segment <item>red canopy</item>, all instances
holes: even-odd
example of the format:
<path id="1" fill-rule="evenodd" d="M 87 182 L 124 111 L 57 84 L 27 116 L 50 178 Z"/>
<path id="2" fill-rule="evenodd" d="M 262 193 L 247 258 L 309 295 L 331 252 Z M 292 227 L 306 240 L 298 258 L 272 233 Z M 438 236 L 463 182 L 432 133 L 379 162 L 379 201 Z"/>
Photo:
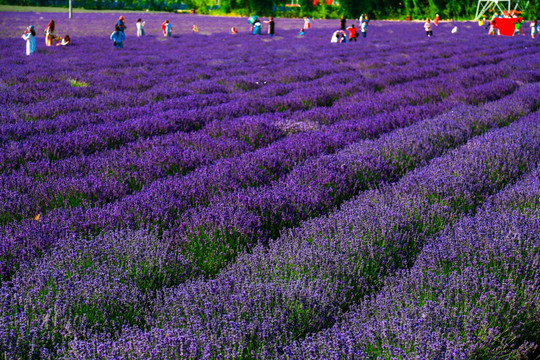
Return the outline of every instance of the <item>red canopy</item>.
<path id="1" fill-rule="evenodd" d="M 494 20 L 498 29 L 499 29 L 499 33 L 502 35 L 509 36 L 513 36 L 513 35 L 515 31 L 515 25 L 518 21 L 522 23 L 523 25 L 523 20 L 522 16 L 517 18 L 495 18 Z"/>

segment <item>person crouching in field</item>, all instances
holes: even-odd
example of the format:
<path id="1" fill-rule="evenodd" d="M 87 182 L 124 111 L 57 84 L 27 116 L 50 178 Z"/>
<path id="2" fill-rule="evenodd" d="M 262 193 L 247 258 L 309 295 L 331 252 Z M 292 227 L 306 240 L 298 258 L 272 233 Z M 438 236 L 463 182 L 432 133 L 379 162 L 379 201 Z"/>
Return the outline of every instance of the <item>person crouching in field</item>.
<path id="1" fill-rule="evenodd" d="M 26 55 L 30 55 L 34 53 L 36 50 L 36 40 L 35 36 L 36 36 L 35 30 L 33 25 L 29 25 L 27 29 L 22 36 L 22 37 L 26 42 Z"/>
<path id="2" fill-rule="evenodd" d="M 113 40 L 113 46 L 117 48 L 123 48 L 123 42 L 125 39 L 125 34 L 123 33 L 118 25 L 115 26 L 115 31 L 111 34 L 110 39 Z"/>
<path id="3" fill-rule="evenodd" d="M 70 43 L 70 39 L 69 35 L 66 35 L 61 41 L 56 44 L 58 46 L 68 46 Z"/>
<path id="4" fill-rule="evenodd" d="M 172 35 L 172 26 L 169 21 L 170 20 L 165 20 L 165 21 L 161 26 L 162 32 L 163 30 L 163 35 L 167 37 L 171 37 Z"/>

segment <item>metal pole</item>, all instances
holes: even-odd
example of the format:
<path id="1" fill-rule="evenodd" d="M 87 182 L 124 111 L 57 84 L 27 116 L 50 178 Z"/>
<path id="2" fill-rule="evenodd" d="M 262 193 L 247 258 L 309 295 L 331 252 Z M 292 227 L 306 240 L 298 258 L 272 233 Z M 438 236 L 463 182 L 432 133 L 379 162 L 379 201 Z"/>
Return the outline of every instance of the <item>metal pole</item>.
<path id="1" fill-rule="evenodd" d="M 69 0 L 69 19 L 72 19 L 72 0 Z"/>

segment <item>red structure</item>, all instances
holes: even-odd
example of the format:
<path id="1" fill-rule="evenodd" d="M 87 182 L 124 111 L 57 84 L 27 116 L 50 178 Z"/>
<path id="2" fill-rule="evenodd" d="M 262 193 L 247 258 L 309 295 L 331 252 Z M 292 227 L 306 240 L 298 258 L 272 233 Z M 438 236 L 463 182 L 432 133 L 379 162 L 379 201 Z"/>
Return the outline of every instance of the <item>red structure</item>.
<path id="1" fill-rule="evenodd" d="M 328 5 L 337 5 L 337 2 L 333 0 L 322 0 L 324 1 L 317 0 L 313 0 L 313 3 L 315 6 L 321 4 L 319 3 L 325 2 L 327 6 Z"/>
<path id="2" fill-rule="evenodd" d="M 519 33 L 522 33 L 523 27 L 523 20 L 522 16 L 517 18 L 495 18 L 494 20 L 499 31 L 500 35 L 511 36 L 513 36 L 515 31 L 515 25 L 518 20 L 522 23 L 521 32 Z"/>

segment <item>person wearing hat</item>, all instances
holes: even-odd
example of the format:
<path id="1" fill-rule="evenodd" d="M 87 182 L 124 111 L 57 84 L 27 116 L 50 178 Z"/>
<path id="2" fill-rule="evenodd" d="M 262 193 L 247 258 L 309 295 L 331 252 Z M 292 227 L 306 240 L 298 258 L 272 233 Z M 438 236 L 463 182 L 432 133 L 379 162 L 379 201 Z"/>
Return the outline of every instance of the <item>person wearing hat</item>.
<path id="1" fill-rule="evenodd" d="M 29 25 L 27 29 L 22 36 L 23 39 L 26 40 L 26 55 L 30 55 L 36 51 L 36 35 L 35 30 L 33 25 Z"/>

